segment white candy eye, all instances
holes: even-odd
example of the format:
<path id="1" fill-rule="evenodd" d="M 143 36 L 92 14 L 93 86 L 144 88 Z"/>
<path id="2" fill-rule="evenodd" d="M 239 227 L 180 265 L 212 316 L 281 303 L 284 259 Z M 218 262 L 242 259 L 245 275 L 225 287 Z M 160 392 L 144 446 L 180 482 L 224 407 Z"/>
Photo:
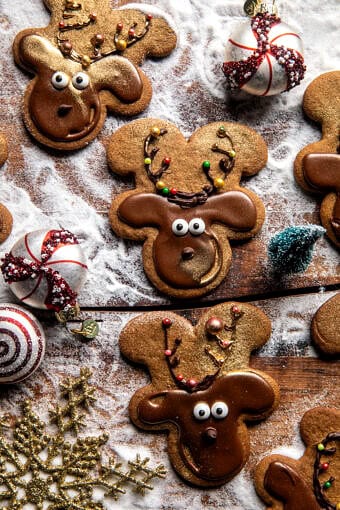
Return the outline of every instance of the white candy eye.
<path id="1" fill-rule="evenodd" d="M 206 420 L 210 417 L 210 408 L 207 403 L 201 402 L 196 404 L 193 410 L 193 414 L 196 419 L 201 421 Z"/>
<path id="2" fill-rule="evenodd" d="M 79 72 L 73 76 L 72 81 L 73 86 L 78 89 L 81 90 L 85 89 L 89 85 L 90 81 L 90 79 L 88 75 L 86 73 L 82 72 Z"/>
<path id="3" fill-rule="evenodd" d="M 52 82 L 53 87 L 59 90 L 66 88 L 69 82 L 69 76 L 61 71 L 56 71 L 53 75 L 51 79 L 51 84 Z"/>
<path id="4" fill-rule="evenodd" d="M 183 236 L 187 234 L 189 229 L 189 226 L 187 222 L 183 219 L 176 219 L 172 224 L 172 232 L 177 236 Z"/>
<path id="5" fill-rule="evenodd" d="M 229 411 L 227 404 L 223 402 L 215 402 L 212 407 L 211 410 L 212 416 L 217 419 L 222 419 L 226 417 L 228 415 Z"/>
<path id="6" fill-rule="evenodd" d="M 205 230 L 205 225 L 204 221 L 200 218 L 195 218 L 191 220 L 189 224 L 189 230 L 192 235 L 196 235 L 197 236 L 202 234 Z"/>

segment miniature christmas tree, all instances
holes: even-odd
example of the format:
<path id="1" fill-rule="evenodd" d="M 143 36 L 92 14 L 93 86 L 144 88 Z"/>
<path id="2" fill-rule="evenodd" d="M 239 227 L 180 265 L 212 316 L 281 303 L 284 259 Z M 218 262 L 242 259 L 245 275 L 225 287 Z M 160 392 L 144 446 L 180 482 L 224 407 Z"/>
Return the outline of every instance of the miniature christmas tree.
<path id="1" fill-rule="evenodd" d="M 326 230 L 322 227 L 315 225 L 309 225 L 307 226 L 296 226 L 290 227 L 275 235 L 271 240 L 268 247 L 268 257 L 274 271 L 281 274 L 300 273 L 305 271 L 310 263 L 312 258 L 314 246 L 317 240 L 325 234 Z"/>

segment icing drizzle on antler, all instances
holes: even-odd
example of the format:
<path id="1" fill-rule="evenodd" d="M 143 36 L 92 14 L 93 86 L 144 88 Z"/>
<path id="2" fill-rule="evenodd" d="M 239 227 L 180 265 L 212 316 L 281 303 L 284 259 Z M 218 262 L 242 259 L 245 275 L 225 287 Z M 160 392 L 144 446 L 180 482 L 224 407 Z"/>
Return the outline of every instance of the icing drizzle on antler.
<path id="1" fill-rule="evenodd" d="M 313 487 L 315 496 L 322 509 L 329 510 L 338 510 L 339 504 L 334 504 L 328 500 L 328 499 L 325 495 L 325 490 L 330 488 L 335 480 L 335 478 L 331 477 L 321 485 L 319 478 L 320 473 L 325 472 L 329 466 L 329 462 L 321 462 L 321 458 L 325 455 L 329 457 L 334 455 L 337 451 L 336 447 L 327 448 L 327 445 L 332 442 L 340 440 L 340 433 L 333 432 L 328 434 L 325 439 L 316 446 L 316 457 L 314 465 L 313 480 Z"/>
<path id="2" fill-rule="evenodd" d="M 173 324 L 170 318 L 164 318 L 162 321 L 162 326 L 164 333 L 165 349 L 164 353 L 170 373 L 177 387 L 189 393 L 205 390 L 209 388 L 219 375 L 228 358 L 228 355 L 221 359 L 217 358 L 207 347 L 204 352 L 209 356 L 218 368 L 214 373 L 206 375 L 201 381 L 197 381 L 193 378 L 186 378 L 181 374 L 175 374 L 174 369 L 180 365 L 180 358 L 177 353 L 177 351 L 182 342 L 181 338 L 176 338 L 172 347 L 170 347 L 169 330 Z M 230 310 L 231 318 L 231 323 L 229 326 L 219 319 L 212 318 L 207 321 L 206 328 L 206 333 L 209 339 L 216 339 L 221 349 L 229 351 L 236 338 L 236 332 L 237 324 L 243 313 L 239 307 L 233 305 Z M 211 332 L 209 325 L 210 320 L 219 320 L 221 324 L 220 333 L 223 329 L 231 334 L 231 341 L 222 341 L 220 337 L 216 334 Z"/>
<path id="3" fill-rule="evenodd" d="M 158 192 L 163 196 L 167 198 L 169 202 L 174 203 L 184 208 L 189 208 L 204 204 L 211 195 L 218 192 L 218 190 L 224 187 L 225 182 L 224 180 L 234 167 L 236 154 L 232 138 L 226 131 L 224 126 L 220 126 L 217 132 L 219 138 L 225 138 L 231 143 L 231 149 L 227 150 L 222 149 L 216 142 L 211 148 L 211 151 L 219 153 L 225 156 L 219 161 L 219 167 L 223 173 L 223 177 L 212 178 L 210 161 L 207 160 L 202 163 L 202 168 L 206 176 L 209 183 L 200 190 L 192 193 L 179 190 L 176 188 L 168 188 L 161 178 L 169 168 L 171 164 L 171 157 L 164 157 L 159 170 L 153 170 L 153 163 L 156 156 L 160 149 L 158 146 L 150 147 L 158 140 L 169 132 L 165 129 L 161 129 L 156 126 L 151 128 L 149 135 L 145 138 L 144 145 L 144 160 L 145 170 L 149 179 L 155 186 Z"/>
<path id="4" fill-rule="evenodd" d="M 74 2 L 73 0 L 65 0 L 62 19 L 59 23 L 57 40 L 58 46 L 65 57 L 82 64 L 83 67 L 87 68 L 93 63 L 112 54 L 122 54 L 126 49 L 140 40 L 148 33 L 152 18 L 151 14 L 145 14 L 145 24 L 140 33 L 136 33 L 137 22 L 133 23 L 129 28 L 126 37 L 122 35 L 124 27 L 123 23 L 119 22 L 113 35 L 113 44 L 112 48 L 106 51 L 102 51 L 102 47 L 104 43 L 105 39 L 104 35 L 99 33 L 92 37 L 91 42 L 93 49 L 92 54 L 88 55 L 81 55 L 75 50 L 71 41 L 69 38 L 64 38 L 61 34 L 75 30 L 81 30 L 84 28 L 96 23 L 97 19 L 97 15 L 94 11 L 90 13 L 85 21 L 81 22 L 73 22 L 72 18 L 75 17 L 74 11 L 80 12 L 83 8 L 81 3 Z"/>

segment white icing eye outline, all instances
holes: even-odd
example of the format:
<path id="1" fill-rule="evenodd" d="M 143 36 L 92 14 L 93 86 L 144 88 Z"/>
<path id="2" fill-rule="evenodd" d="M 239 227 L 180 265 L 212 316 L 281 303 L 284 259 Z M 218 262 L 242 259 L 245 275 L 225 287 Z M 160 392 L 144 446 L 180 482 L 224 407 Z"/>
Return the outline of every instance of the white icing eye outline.
<path id="1" fill-rule="evenodd" d="M 52 84 L 55 89 L 60 90 L 61 90 L 67 87 L 70 79 L 68 75 L 61 71 L 57 71 L 52 75 L 51 82 Z"/>
<path id="2" fill-rule="evenodd" d="M 189 229 L 189 226 L 186 220 L 182 219 L 176 219 L 172 224 L 172 232 L 177 236 L 183 236 L 187 234 Z"/>
<path id="3" fill-rule="evenodd" d="M 195 218 L 191 220 L 189 224 L 189 231 L 192 235 L 197 236 L 198 236 L 204 233 L 205 229 L 205 222 L 200 218 Z"/>
<path id="4" fill-rule="evenodd" d="M 221 401 L 214 403 L 211 409 L 211 413 L 214 418 L 217 419 L 222 419 L 226 418 L 229 413 L 229 409 L 226 403 L 225 403 Z"/>
<path id="5" fill-rule="evenodd" d="M 90 80 L 89 75 L 83 72 L 78 72 L 78 73 L 74 75 L 72 79 L 72 83 L 75 88 L 79 90 L 83 90 L 89 86 Z"/>
<path id="6" fill-rule="evenodd" d="M 199 402 L 194 406 L 193 413 L 194 416 L 196 420 L 202 421 L 207 420 L 210 416 L 210 408 L 208 404 L 204 402 Z"/>

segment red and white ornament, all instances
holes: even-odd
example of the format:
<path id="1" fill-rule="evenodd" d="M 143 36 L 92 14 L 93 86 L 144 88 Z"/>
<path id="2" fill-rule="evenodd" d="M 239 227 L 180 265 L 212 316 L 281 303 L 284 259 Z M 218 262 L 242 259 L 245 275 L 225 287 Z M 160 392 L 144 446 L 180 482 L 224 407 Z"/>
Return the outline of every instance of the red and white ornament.
<path id="1" fill-rule="evenodd" d="M 45 336 L 42 328 L 40 324 L 32 314 L 19 306 L 12 304 L 0 304 L 0 384 L 16 383 L 21 381 L 32 375 L 39 366 L 43 359 L 45 351 Z"/>
<path id="2" fill-rule="evenodd" d="M 67 230 L 39 230 L 27 234 L 14 245 L 10 253 L 5 255 L 1 269 L 5 279 L 18 299 L 26 304 L 36 308 L 52 310 L 56 312 L 65 311 L 75 306 L 77 301 L 77 294 L 85 282 L 87 274 L 87 268 L 85 255 L 75 236 Z"/>
<path id="3" fill-rule="evenodd" d="M 304 76 L 305 70 L 303 55 L 303 45 L 300 36 L 288 25 L 280 20 L 277 15 L 266 12 L 259 12 L 249 20 L 239 25 L 232 34 L 227 45 L 227 60 L 222 67 L 227 79 L 227 86 L 229 90 L 241 89 L 253 95 L 264 96 L 274 95 L 289 90 L 298 85 Z"/>

